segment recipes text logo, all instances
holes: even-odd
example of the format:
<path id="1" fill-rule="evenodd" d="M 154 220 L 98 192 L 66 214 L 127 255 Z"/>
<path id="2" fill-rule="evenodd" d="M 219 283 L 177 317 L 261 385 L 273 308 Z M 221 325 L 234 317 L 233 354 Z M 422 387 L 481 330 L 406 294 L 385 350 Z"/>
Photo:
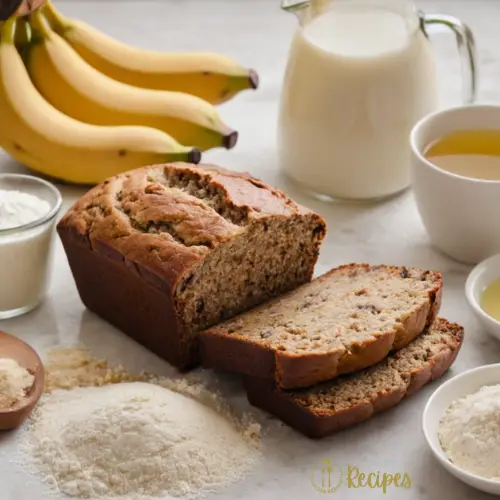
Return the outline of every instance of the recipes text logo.
<path id="1" fill-rule="evenodd" d="M 341 488 L 357 489 L 362 488 L 377 489 L 386 494 L 390 488 L 410 489 L 412 484 L 409 474 L 405 472 L 394 472 L 366 471 L 362 470 L 358 467 L 350 465 L 340 466 L 327 459 L 320 462 L 317 467 L 311 470 L 311 483 L 314 489 L 320 493 L 325 494 L 333 494 Z"/>

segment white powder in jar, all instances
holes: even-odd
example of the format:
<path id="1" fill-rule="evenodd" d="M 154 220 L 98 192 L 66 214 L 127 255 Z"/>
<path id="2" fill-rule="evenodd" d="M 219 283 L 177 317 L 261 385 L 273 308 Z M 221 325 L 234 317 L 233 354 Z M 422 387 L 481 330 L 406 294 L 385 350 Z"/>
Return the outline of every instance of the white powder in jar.
<path id="1" fill-rule="evenodd" d="M 49 253 L 52 234 L 52 221 L 31 229 L 23 230 L 21 227 L 37 220 L 48 214 L 51 208 L 48 202 L 34 195 L 12 190 L 0 190 L 0 284 L 0 316 L 8 316 L 7 312 L 22 309 L 28 309 L 36 305 L 42 296 L 45 289 Z M 8 234 L 2 232 L 19 227 L 21 229 Z"/>
<path id="2" fill-rule="evenodd" d="M 11 190 L 0 190 L 0 230 L 12 229 L 32 222 L 46 215 L 50 210 L 50 205 L 45 201 L 32 194 Z"/>

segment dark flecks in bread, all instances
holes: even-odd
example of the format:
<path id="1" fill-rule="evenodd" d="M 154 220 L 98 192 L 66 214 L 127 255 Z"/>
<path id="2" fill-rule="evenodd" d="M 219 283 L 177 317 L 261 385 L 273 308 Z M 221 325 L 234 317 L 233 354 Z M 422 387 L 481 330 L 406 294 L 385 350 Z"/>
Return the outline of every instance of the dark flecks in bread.
<path id="1" fill-rule="evenodd" d="M 273 413 L 298 430 L 311 437 L 322 437 L 368 419 L 378 412 L 386 410 L 400 402 L 404 397 L 411 395 L 429 382 L 442 376 L 454 361 L 462 345 L 464 333 L 462 326 L 438 318 L 427 330 L 407 346 L 392 354 L 380 363 L 357 373 L 342 376 L 334 380 L 307 389 L 284 391 L 270 381 L 246 377 L 245 384 L 250 402 L 256 406 Z"/>
<path id="2" fill-rule="evenodd" d="M 284 388 L 306 387 L 342 374 L 358 370 L 379 362 L 392 350 L 405 346 L 434 319 L 439 309 L 442 284 L 441 273 L 427 272 L 423 281 L 424 271 L 414 268 L 352 264 L 337 268 L 293 291 L 227 322 L 201 333 L 203 359 L 205 366 L 226 369 L 257 377 L 271 377 Z M 239 354 L 244 361 L 249 355 L 248 364 L 232 356 L 235 349 L 239 349 Z M 274 367 L 262 360 L 274 360 Z M 271 352 L 273 356 L 263 356 L 264 351 Z"/>

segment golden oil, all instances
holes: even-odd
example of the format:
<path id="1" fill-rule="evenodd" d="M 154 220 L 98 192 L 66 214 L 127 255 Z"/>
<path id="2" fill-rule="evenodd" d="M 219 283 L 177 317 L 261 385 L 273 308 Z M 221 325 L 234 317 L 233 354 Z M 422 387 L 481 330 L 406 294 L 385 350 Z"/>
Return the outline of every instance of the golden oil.
<path id="1" fill-rule="evenodd" d="M 462 130 L 453 132 L 432 143 L 425 152 L 425 157 L 433 164 L 439 168 L 454 174 L 466 177 L 487 180 L 500 180 L 500 130 Z"/>

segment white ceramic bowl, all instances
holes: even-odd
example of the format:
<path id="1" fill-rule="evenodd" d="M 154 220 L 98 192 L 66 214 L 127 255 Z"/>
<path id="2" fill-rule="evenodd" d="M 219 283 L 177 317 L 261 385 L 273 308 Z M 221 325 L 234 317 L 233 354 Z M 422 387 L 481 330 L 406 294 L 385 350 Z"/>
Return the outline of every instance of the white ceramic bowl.
<path id="1" fill-rule="evenodd" d="M 488 332 L 493 336 L 500 340 L 500 322 L 489 315 L 481 308 L 480 303 L 482 294 L 489 284 L 500 278 L 500 254 L 496 254 L 480 263 L 471 271 L 465 285 L 465 291 L 467 299 L 477 317 Z"/>
<path id="2" fill-rule="evenodd" d="M 438 436 L 438 426 L 440 420 L 452 402 L 467 395 L 478 391 L 482 386 L 500 384 L 500 364 L 491 364 L 467 371 L 447 381 L 437 389 L 428 401 L 423 414 L 423 433 L 434 455 L 443 467 L 450 473 L 463 482 L 477 489 L 490 494 L 500 495 L 500 481 L 486 479 L 459 468 L 450 461 L 441 447 Z"/>

